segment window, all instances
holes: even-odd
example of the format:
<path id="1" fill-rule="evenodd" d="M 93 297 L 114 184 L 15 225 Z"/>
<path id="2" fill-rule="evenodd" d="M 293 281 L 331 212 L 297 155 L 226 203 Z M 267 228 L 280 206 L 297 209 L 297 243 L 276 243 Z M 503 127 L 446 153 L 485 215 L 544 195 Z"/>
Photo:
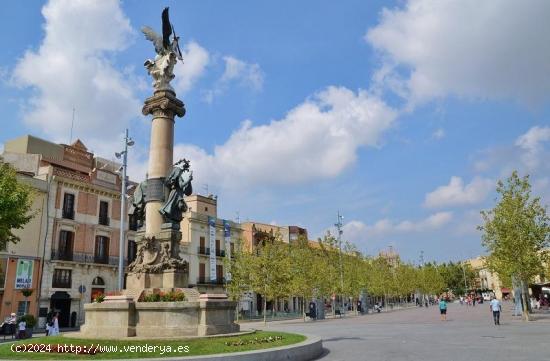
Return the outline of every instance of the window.
<path id="1" fill-rule="evenodd" d="M 109 207 L 109 203 L 105 201 L 100 201 L 99 214 L 99 224 L 108 226 L 109 224 L 109 219 L 108 215 Z"/>
<path id="2" fill-rule="evenodd" d="M 109 238 L 104 236 L 96 236 L 95 250 L 94 255 L 94 263 L 108 264 L 109 246 Z"/>
<path id="3" fill-rule="evenodd" d="M 104 286 L 105 284 L 104 280 L 100 277 L 98 276 L 93 279 L 92 285 L 100 286 Z"/>
<path id="4" fill-rule="evenodd" d="M 128 240 L 128 244 L 127 257 L 128 263 L 129 263 L 133 262 L 136 258 L 137 253 L 137 249 L 136 242 L 133 240 Z"/>
<path id="5" fill-rule="evenodd" d="M 6 258 L 0 258 L 0 288 L 3 289 L 5 288 L 5 271 L 7 267 L 7 263 L 8 259 Z"/>
<path id="6" fill-rule="evenodd" d="M 137 231 L 138 227 L 138 224 L 136 215 L 132 214 L 133 215 L 129 215 L 129 230 L 136 231 Z"/>
<path id="7" fill-rule="evenodd" d="M 205 273 L 206 267 L 205 263 L 199 263 L 199 279 L 197 283 L 202 284 L 200 283 L 205 283 Z"/>
<path id="8" fill-rule="evenodd" d="M 223 266 L 221 265 L 216 265 L 216 283 L 223 283 Z"/>
<path id="9" fill-rule="evenodd" d="M 58 248 L 57 253 L 57 257 L 53 257 L 56 259 L 72 261 L 73 259 L 73 233 L 69 231 L 62 230 L 60 233 Z"/>
<path id="10" fill-rule="evenodd" d="M 199 252 L 197 253 L 205 255 L 209 253 L 209 251 L 206 245 L 205 237 L 200 237 L 199 240 Z"/>
<path id="11" fill-rule="evenodd" d="M 208 211 L 208 207 L 204 207 L 204 211 L 207 212 Z"/>
<path id="12" fill-rule="evenodd" d="M 71 285 L 72 271 L 67 269 L 54 269 L 54 271 L 52 283 L 52 287 L 55 288 L 71 288 Z"/>
<path id="13" fill-rule="evenodd" d="M 74 194 L 69 193 L 65 193 L 64 196 L 62 212 L 62 217 L 68 219 L 74 219 L 74 201 L 75 197 Z"/>
<path id="14" fill-rule="evenodd" d="M 17 312 L 17 316 L 19 317 L 24 315 L 28 313 L 30 308 L 30 301 L 19 301 L 18 303 Z"/>

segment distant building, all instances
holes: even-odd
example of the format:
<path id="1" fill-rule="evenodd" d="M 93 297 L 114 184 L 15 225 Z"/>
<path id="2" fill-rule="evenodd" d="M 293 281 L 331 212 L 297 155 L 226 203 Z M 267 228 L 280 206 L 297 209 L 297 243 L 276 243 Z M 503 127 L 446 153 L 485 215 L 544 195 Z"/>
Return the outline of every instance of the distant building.
<path id="1" fill-rule="evenodd" d="M 44 261 L 39 303 L 39 325 L 44 326 L 46 313 L 51 309 L 60 312 L 60 326 L 65 327 L 83 323 L 83 304 L 90 302 L 101 293 L 117 289 L 118 281 L 119 237 L 121 214 L 120 204 L 121 186 L 121 177 L 117 174 L 118 164 L 94 156 L 79 139 L 70 145 L 52 143 L 32 136 L 27 135 L 5 142 L 3 158 L 22 172 L 26 172 L 31 177 L 47 182 L 46 203 L 44 216 L 47 232 L 44 237 L 29 237 L 22 241 L 21 247 L 27 247 L 22 244 L 34 244 L 44 239 L 46 243 L 35 257 L 43 257 Z M 134 239 L 135 222 L 127 218 L 123 257 L 126 263 L 134 258 L 136 250 Z M 33 226 L 28 226 L 24 232 L 33 232 Z"/>
<path id="2" fill-rule="evenodd" d="M 507 296 L 511 294 L 511 290 L 508 288 L 503 286 L 497 274 L 490 271 L 487 267 L 482 256 L 471 259 L 464 261 L 469 264 L 476 274 L 474 281 L 475 284 L 470 287 L 479 290 L 489 290 L 493 292 L 497 298 L 502 299 L 502 297 Z"/>
<path id="3" fill-rule="evenodd" d="M 217 218 L 217 198 L 213 196 L 205 196 L 194 194 L 185 198 L 188 208 L 181 223 L 182 238 L 180 247 L 181 257 L 189 262 L 189 270 L 188 279 L 189 287 L 195 287 L 200 293 L 222 293 L 226 283 L 229 279 L 226 261 L 233 254 L 235 246 L 242 237 L 240 225 L 232 221 Z M 211 240 L 211 225 L 214 230 Z"/>
<path id="4" fill-rule="evenodd" d="M 383 250 L 379 252 L 379 256 L 382 258 L 386 259 L 386 260 L 391 267 L 395 268 L 399 265 L 400 261 L 400 259 L 399 255 L 394 249 L 392 246 L 389 246 L 388 250 Z"/>

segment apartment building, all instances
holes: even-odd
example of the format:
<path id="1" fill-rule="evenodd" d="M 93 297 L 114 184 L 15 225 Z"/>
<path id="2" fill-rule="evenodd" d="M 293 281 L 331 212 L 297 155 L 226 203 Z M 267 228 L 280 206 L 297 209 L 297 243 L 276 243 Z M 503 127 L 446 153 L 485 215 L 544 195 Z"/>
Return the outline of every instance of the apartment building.
<path id="1" fill-rule="evenodd" d="M 185 198 L 188 208 L 181 223 L 182 238 L 180 247 L 181 257 L 189 262 L 189 287 L 197 288 L 200 293 L 224 293 L 225 284 L 230 280 L 230 272 L 227 261 L 230 257 L 242 236 L 242 232 L 239 224 L 228 220 L 219 219 L 217 213 L 217 198 L 211 195 L 205 196 L 194 194 Z"/>
<path id="2" fill-rule="evenodd" d="M 20 171 L 47 183 L 45 225 L 47 231 L 42 251 L 38 257 L 43 257 L 41 283 L 39 291 L 39 324 L 43 325 L 48 310 L 52 309 L 60 312 L 60 327 L 75 326 L 83 322 L 83 304 L 90 302 L 100 294 L 117 289 L 119 249 L 121 177 L 117 174 L 118 166 L 112 162 L 93 155 L 79 139 L 70 145 L 52 143 L 32 136 L 28 135 L 5 142 L 3 157 Z M 133 259 L 136 250 L 134 240 L 135 222 L 127 218 L 124 243 L 125 263 Z M 33 244 L 32 238 L 25 241 Z"/>

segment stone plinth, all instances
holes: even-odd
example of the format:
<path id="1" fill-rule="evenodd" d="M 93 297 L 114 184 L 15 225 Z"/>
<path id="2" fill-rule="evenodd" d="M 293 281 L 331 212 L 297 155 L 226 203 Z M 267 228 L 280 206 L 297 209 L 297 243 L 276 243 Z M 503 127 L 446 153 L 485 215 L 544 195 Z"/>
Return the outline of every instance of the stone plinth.
<path id="1" fill-rule="evenodd" d="M 85 324 L 81 326 L 81 332 L 85 337 L 110 338 L 120 338 L 136 336 L 135 321 L 135 303 L 131 298 L 124 296 L 106 296 L 104 303 L 92 303 L 84 305 L 84 310 L 86 314 Z"/>
<path id="2" fill-rule="evenodd" d="M 226 294 L 202 294 L 199 298 L 200 315 L 198 329 L 198 335 L 201 336 L 239 332 L 240 326 L 234 322 L 237 303 L 228 300 Z"/>
<path id="3" fill-rule="evenodd" d="M 141 337 L 173 337 L 194 336 L 198 335 L 199 311 L 198 302 L 138 302 L 136 305 L 136 336 Z"/>

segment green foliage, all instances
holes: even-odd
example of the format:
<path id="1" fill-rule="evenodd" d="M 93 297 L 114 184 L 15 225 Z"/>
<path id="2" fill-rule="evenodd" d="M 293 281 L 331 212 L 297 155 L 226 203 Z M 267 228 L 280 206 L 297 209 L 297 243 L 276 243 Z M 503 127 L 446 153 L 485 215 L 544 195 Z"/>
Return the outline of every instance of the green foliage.
<path id="1" fill-rule="evenodd" d="M 33 289 L 22 289 L 21 292 L 23 295 L 23 296 L 27 298 L 31 296 L 33 292 Z"/>
<path id="2" fill-rule="evenodd" d="M 94 300 L 95 303 L 100 303 L 104 302 L 105 298 L 105 294 L 101 294 L 97 296 Z"/>
<path id="3" fill-rule="evenodd" d="M 244 246 L 243 242 L 239 241 L 235 244 L 234 250 L 231 255 L 231 259 L 224 259 L 225 267 L 231 275 L 231 281 L 227 283 L 226 288 L 230 299 L 234 301 L 239 301 L 243 293 L 244 292 L 250 290 L 249 267 L 252 255 L 244 250 Z"/>
<path id="4" fill-rule="evenodd" d="M 500 199 L 496 206 L 490 210 L 481 212 L 485 224 L 478 227 L 483 232 L 482 243 L 489 254 L 486 260 L 489 269 L 499 274 L 501 279 L 510 279 L 513 275 L 522 281 L 528 282 L 544 270 L 544 264 L 549 258 L 548 248 L 550 244 L 550 220 L 546 212 L 546 208 L 540 204 L 540 197 L 531 197 L 531 188 L 528 176 L 521 178 L 515 170 L 512 175 L 504 182 L 499 180 L 497 187 Z"/>
<path id="5" fill-rule="evenodd" d="M 546 207 L 541 206 L 539 197 L 532 197 L 529 176 L 520 177 L 515 170 L 506 182 L 500 181 L 496 184 L 500 199 L 493 209 L 481 212 L 484 224 L 477 228 L 483 232 L 482 243 L 489 254 L 485 260 L 489 269 L 498 274 L 503 283 L 510 284 L 512 278 L 527 284 L 544 271 L 544 265 L 550 258 L 548 248 L 550 244 L 550 219 L 546 212 Z M 524 292 L 523 301 L 524 309 L 528 309 L 527 304 L 527 298 Z M 525 320 L 529 319 L 528 312 L 524 312 Z"/>
<path id="6" fill-rule="evenodd" d="M 180 291 L 171 291 L 166 293 L 162 292 L 148 294 L 142 297 L 138 302 L 174 302 L 185 301 L 185 294 Z"/>
<path id="7" fill-rule="evenodd" d="M 20 317 L 17 322 L 25 321 L 27 330 L 28 329 L 33 329 L 37 322 L 35 317 L 34 316 L 30 314 L 27 314 Z"/>
<path id="8" fill-rule="evenodd" d="M 437 266 L 438 270 L 444 281 L 446 290 L 451 290 L 456 295 L 464 294 L 473 286 L 476 275 L 476 273 L 468 263 L 456 263 L 451 262 L 447 263 L 444 263 Z"/>
<path id="9" fill-rule="evenodd" d="M 0 248 L 5 248 L 8 242 L 16 243 L 21 240 L 11 231 L 15 229 L 21 229 L 29 222 L 33 215 L 29 213 L 31 209 L 33 198 L 33 192 L 31 187 L 18 181 L 16 172 L 10 165 L 6 163 L 0 158 Z"/>

